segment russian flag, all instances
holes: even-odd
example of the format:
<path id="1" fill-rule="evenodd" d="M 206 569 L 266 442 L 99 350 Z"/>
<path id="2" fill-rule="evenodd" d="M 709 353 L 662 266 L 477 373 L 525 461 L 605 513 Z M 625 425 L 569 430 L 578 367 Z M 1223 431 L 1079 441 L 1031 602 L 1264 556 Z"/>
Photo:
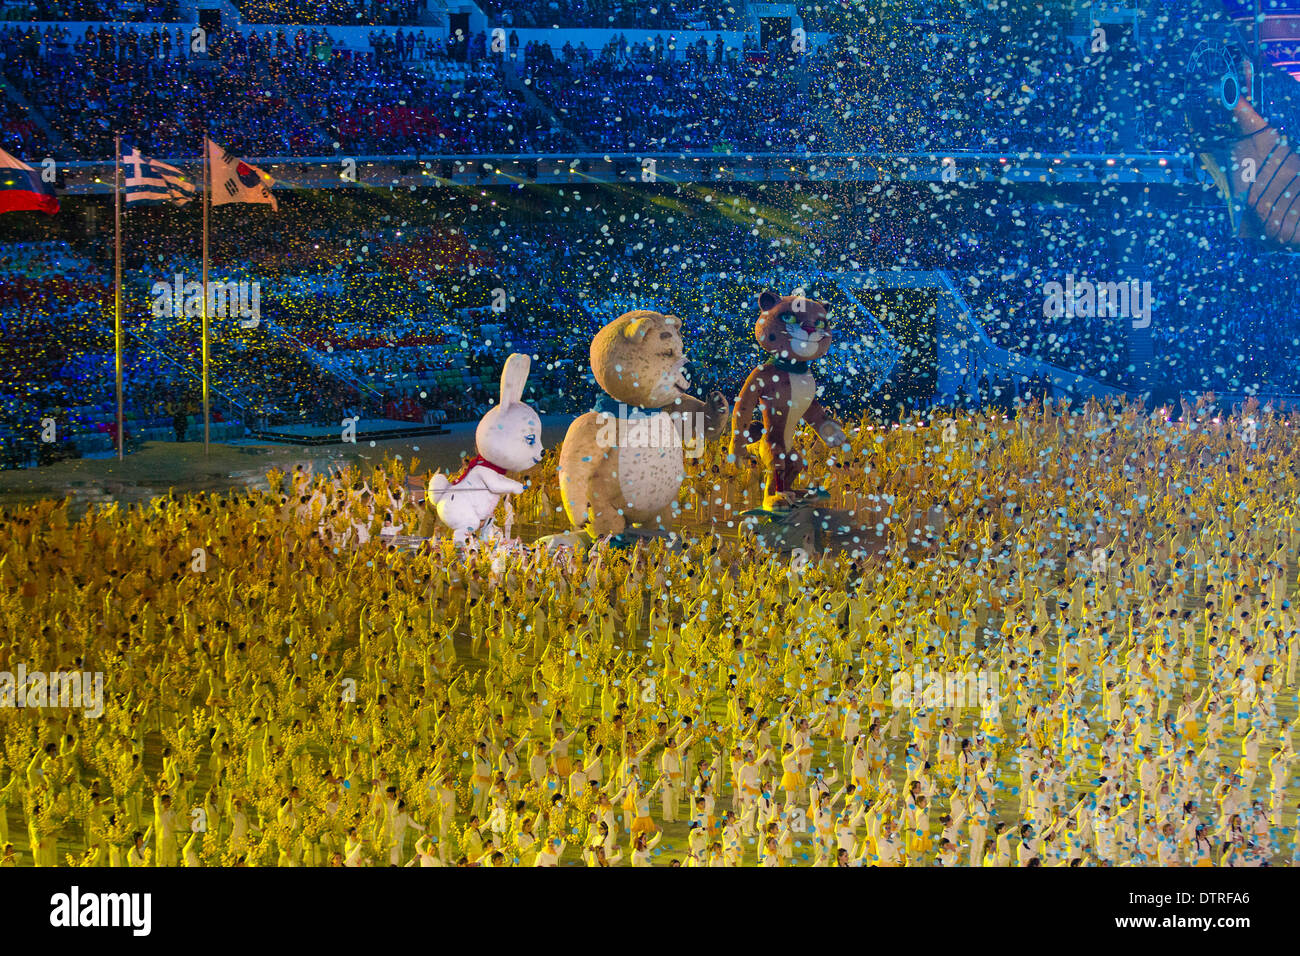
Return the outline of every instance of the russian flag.
<path id="1" fill-rule="evenodd" d="M 0 148 L 0 213 L 28 210 L 53 214 L 59 211 L 60 206 L 52 185 L 44 182 L 35 170 Z"/>

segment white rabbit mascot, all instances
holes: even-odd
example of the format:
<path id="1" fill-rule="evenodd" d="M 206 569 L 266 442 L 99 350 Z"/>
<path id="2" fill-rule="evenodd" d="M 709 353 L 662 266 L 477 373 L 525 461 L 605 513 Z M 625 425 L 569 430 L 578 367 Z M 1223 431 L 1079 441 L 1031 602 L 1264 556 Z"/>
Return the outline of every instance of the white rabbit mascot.
<path id="1" fill-rule="evenodd" d="M 435 506 L 439 520 L 452 530 L 454 541 L 460 545 L 473 545 L 478 538 L 491 540 L 500 536 L 491 519 L 501 496 L 523 492 L 525 486 L 506 475 L 508 471 L 523 472 L 539 462 L 542 454 L 540 419 L 535 411 L 521 401 L 530 368 L 530 358 L 527 354 L 513 353 L 506 359 L 501 378 L 500 403 L 488 411 L 477 425 L 475 436 L 478 455 L 465 462 L 459 474 L 450 479 L 442 473 L 435 474 L 429 482 L 427 500 Z"/>

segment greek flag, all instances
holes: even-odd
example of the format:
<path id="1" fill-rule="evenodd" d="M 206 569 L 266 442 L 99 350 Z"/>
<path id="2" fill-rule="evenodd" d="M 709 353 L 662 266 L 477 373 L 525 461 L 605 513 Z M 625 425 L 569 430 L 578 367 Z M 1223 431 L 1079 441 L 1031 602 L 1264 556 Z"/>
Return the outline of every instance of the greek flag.
<path id="1" fill-rule="evenodd" d="M 178 168 L 158 160 L 142 156 L 138 149 L 132 148 L 122 156 L 124 193 L 127 203 L 140 201 L 167 202 L 182 205 L 190 201 L 197 193 L 198 186 L 186 177 Z"/>

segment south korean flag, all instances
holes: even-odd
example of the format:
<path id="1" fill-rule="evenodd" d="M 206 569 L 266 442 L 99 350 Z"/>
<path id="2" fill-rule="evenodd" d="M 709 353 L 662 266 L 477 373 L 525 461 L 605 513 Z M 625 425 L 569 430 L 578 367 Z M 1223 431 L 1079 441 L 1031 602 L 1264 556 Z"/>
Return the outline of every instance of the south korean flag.
<path id="1" fill-rule="evenodd" d="M 269 204 L 273 211 L 278 211 L 278 205 L 271 189 L 274 183 L 273 178 L 218 146 L 210 140 L 205 140 L 210 174 L 209 193 L 213 206 L 231 203 L 254 203 Z"/>

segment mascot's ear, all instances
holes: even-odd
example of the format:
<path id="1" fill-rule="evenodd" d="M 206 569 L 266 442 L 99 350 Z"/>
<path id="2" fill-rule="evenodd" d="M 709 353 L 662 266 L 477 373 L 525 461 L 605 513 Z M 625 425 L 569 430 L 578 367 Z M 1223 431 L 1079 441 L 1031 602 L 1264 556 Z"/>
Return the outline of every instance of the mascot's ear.
<path id="1" fill-rule="evenodd" d="M 500 394 L 500 405 L 505 406 L 521 402 L 524 389 L 530 369 L 530 357 L 523 353 L 512 353 L 507 359 L 502 372 Z"/>
<path id="2" fill-rule="evenodd" d="M 759 297 L 759 308 L 761 312 L 766 312 L 778 304 L 782 297 L 779 293 L 771 289 L 762 292 Z"/>
<path id="3" fill-rule="evenodd" d="M 639 343 L 643 340 L 653 324 L 654 316 L 650 314 L 642 314 L 627 325 L 623 332 L 624 337 L 628 339 Z"/>

